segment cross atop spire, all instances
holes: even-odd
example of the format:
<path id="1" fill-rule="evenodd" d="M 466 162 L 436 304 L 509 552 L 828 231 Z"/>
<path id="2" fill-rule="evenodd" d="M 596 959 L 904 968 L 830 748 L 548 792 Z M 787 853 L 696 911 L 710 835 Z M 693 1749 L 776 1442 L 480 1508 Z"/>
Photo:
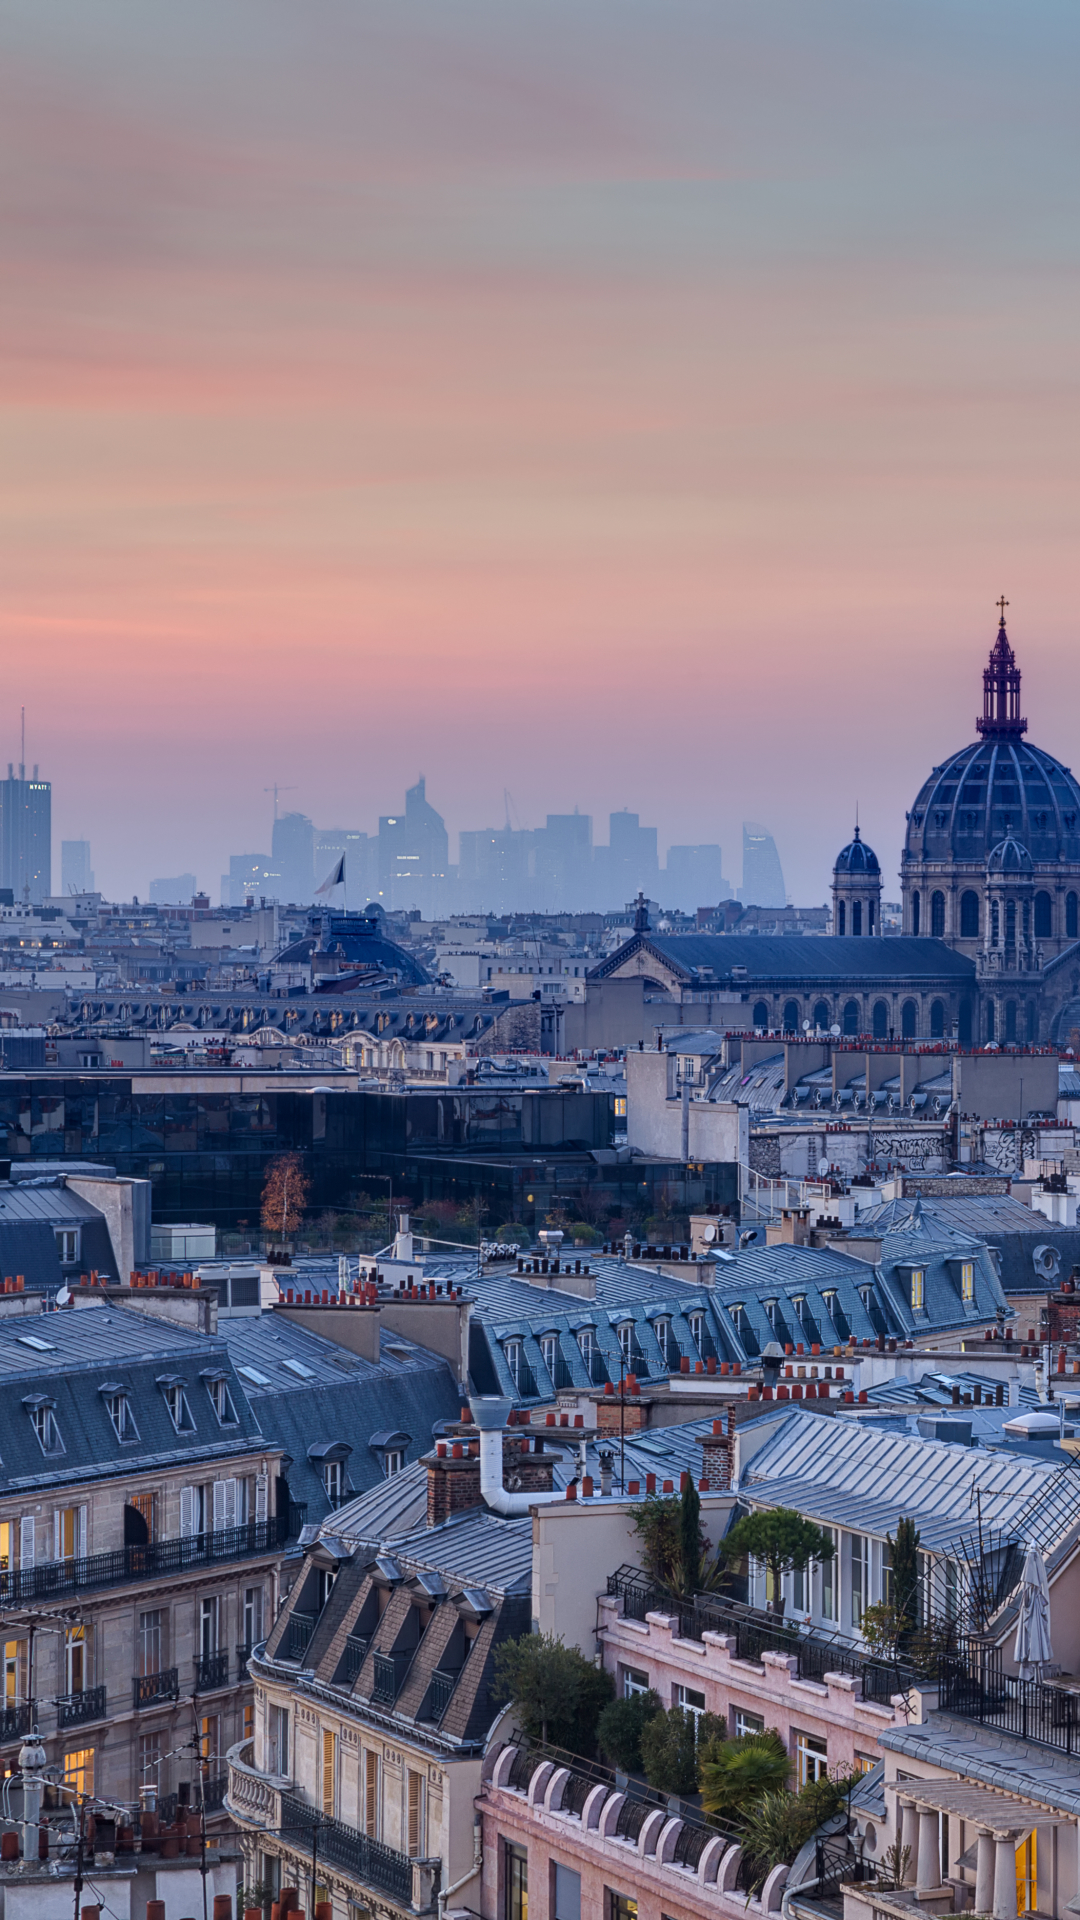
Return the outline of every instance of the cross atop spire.
<path id="1" fill-rule="evenodd" d="M 997 602 L 1000 616 L 998 632 L 984 672 L 984 713 L 977 721 L 977 731 L 984 737 L 1019 736 L 1027 730 L 1027 721 L 1020 715 L 1020 689 L 1021 675 L 1006 632 L 1005 611 L 1010 602 L 1002 595 Z"/>

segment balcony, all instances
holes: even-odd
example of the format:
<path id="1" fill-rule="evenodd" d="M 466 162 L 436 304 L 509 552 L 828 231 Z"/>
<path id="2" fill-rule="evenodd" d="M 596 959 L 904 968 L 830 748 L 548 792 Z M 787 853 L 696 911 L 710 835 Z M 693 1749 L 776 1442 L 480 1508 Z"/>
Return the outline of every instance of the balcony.
<path id="1" fill-rule="evenodd" d="M 229 1658 L 227 1650 L 206 1654 L 194 1660 L 194 1691 L 200 1693 L 220 1689 L 229 1685 Z"/>
<path id="2" fill-rule="evenodd" d="M 1080 1698 L 1063 1688 L 1037 1681 L 1026 1681 L 1001 1670 L 1001 1649 L 964 1637 L 955 1652 L 941 1656 L 939 1671 L 939 1704 L 942 1709 L 1019 1738 L 1073 1756 L 1080 1755 Z"/>
<path id="3" fill-rule="evenodd" d="M 62 1731 L 107 1717 L 106 1689 L 104 1684 L 57 1698 L 57 1730 Z"/>
<path id="4" fill-rule="evenodd" d="M 24 1738 L 36 1720 L 36 1703 L 31 1701 L 21 1704 L 8 1705 L 0 1709 L 0 1743 L 8 1742 Z"/>
<path id="5" fill-rule="evenodd" d="M 0 1604 L 14 1608 L 89 1590 L 182 1573 L 191 1568 L 279 1551 L 289 1537 L 293 1514 L 302 1512 L 290 1506 L 289 1514 L 237 1528 L 202 1533 L 136 1546 L 126 1546 L 109 1553 L 56 1561 L 0 1572 Z"/>
<path id="6" fill-rule="evenodd" d="M 147 1675 L 135 1676 L 133 1682 L 133 1705 L 137 1710 L 163 1701 L 179 1699 L 178 1669 L 174 1668 Z"/>
<path id="7" fill-rule="evenodd" d="M 393 1705 L 416 1651 L 415 1646 L 386 1653 L 376 1652 L 373 1656 L 373 1669 L 372 1702 L 383 1705 Z"/>
<path id="8" fill-rule="evenodd" d="M 457 1673 L 435 1670 L 432 1675 L 427 1700 L 427 1717 L 436 1722 L 440 1721 L 448 1706 L 459 1677 Z"/>
<path id="9" fill-rule="evenodd" d="M 352 1686 L 358 1677 L 366 1655 L 369 1643 L 368 1637 L 351 1635 L 346 1639 L 344 1672 L 346 1684 Z"/>

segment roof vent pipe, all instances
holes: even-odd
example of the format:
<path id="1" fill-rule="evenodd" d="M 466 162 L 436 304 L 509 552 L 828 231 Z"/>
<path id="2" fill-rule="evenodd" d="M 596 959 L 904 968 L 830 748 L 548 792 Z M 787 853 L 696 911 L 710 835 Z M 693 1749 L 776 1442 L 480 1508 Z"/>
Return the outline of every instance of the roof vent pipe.
<path id="1" fill-rule="evenodd" d="M 565 1499 L 563 1492 L 508 1493 L 503 1484 L 503 1433 L 512 1404 L 508 1398 L 497 1396 L 471 1396 L 469 1403 L 474 1423 L 479 1431 L 481 1496 L 483 1502 L 490 1510 L 508 1517 L 525 1516 L 533 1506 Z"/>

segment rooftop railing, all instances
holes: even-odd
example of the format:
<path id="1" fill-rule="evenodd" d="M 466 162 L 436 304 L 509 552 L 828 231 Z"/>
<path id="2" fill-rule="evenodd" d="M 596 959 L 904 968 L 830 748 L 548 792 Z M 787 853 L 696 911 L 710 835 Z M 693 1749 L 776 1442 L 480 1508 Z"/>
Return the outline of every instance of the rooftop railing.
<path id="1" fill-rule="evenodd" d="M 732 1636 L 736 1642 L 736 1658 L 758 1661 L 765 1650 L 796 1655 L 798 1678 L 819 1680 L 830 1671 L 861 1677 L 864 1697 L 886 1702 L 895 1694 L 904 1693 L 919 1682 L 920 1674 L 914 1665 L 880 1658 L 864 1651 L 838 1636 L 821 1635 L 724 1596 L 698 1595 L 688 1603 L 650 1581 L 640 1569 L 625 1566 L 608 1578 L 608 1596 L 619 1597 L 624 1617 L 644 1622 L 647 1612 L 662 1612 L 677 1615 L 681 1637 L 700 1640 L 706 1631 Z"/>
<path id="2" fill-rule="evenodd" d="M 1037 1680 L 1025 1680 L 1002 1671 L 1001 1649 L 965 1636 L 955 1651 L 940 1657 L 938 1679 L 940 1708 L 1031 1742 L 1072 1755 L 1080 1754 L 1080 1700 L 1072 1693 Z"/>

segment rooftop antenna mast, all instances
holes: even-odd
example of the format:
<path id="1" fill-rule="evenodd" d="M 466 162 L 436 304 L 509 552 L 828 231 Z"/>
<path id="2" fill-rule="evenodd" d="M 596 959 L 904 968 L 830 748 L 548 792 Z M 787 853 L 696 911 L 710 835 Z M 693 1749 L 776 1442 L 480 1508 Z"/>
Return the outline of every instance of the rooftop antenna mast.
<path id="1" fill-rule="evenodd" d="M 21 718 L 21 738 L 19 776 L 21 780 L 25 779 L 25 705 L 20 708 Z"/>

